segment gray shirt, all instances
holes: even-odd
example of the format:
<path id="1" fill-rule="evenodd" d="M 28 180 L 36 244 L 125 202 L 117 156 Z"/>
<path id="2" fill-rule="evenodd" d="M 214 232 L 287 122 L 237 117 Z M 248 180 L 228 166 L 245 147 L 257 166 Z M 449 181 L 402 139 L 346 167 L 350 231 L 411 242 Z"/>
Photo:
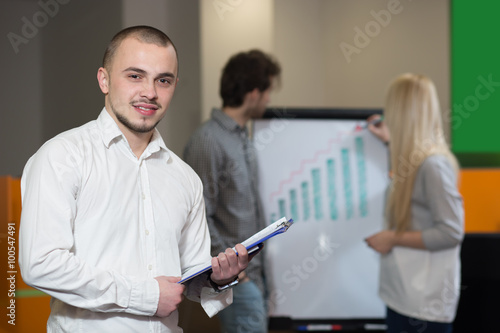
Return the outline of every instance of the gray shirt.
<path id="1" fill-rule="evenodd" d="M 239 126 L 235 121 L 219 109 L 214 109 L 210 120 L 206 122 L 193 134 L 184 151 L 184 159 L 196 172 L 203 182 L 208 226 L 210 231 L 212 243 L 212 255 L 216 255 L 227 248 L 243 241 L 266 226 L 258 191 L 258 174 L 255 150 L 248 136 L 247 128 Z M 262 253 L 251 260 L 246 274 L 264 291 Z"/>
<path id="2" fill-rule="evenodd" d="M 456 175 L 451 165 L 446 157 L 442 155 L 433 155 L 426 158 L 419 168 L 415 179 L 411 202 L 412 230 L 421 230 L 426 250 L 398 246 L 394 247 L 390 253 L 381 256 L 380 277 L 380 285 L 379 294 L 388 307 L 404 315 L 423 320 L 442 322 L 452 322 L 455 316 L 460 292 L 460 244 L 463 238 L 464 216 L 463 203 L 456 184 Z"/>
<path id="3" fill-rule="evenodd" d="M 464 229 L 464 215 L 462 198 L 457 188 L 457 179 L 454 171 L 446 157 L 442 155 L 432 155 L 423 162 L 418 171 L 415 181 L 411 200 L 412 226 L 414 230 L 421 230 L 423 241 L 429 251 L 434 251 L 446 249 L 459 245 L 463 239 Z"/>

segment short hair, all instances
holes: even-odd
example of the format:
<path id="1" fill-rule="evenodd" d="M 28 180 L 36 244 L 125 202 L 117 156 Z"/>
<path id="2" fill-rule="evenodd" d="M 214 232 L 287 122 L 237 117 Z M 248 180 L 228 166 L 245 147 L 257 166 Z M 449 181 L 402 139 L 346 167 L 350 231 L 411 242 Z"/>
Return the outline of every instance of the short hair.
<path id="1" fill-rule="evenodd" d="M 270 56 L 259 50 L 254 49 L 247 52 L 241 52 L 231 57 L 223 69 L 223 71 L 220 82 L 220 88 L 219 92 L 223 102 L 223 107 L 237 107 L 242 105 L 246 94 L 256 88 L 261 92 L 267 90 L 271 85 L 272 78 L 275 77 L 279 80 L 281 69 L 279 63 Z"/>
<path id="2" fill-rule="evenodd" d="M 125 38 L 133 37 L 144 43 L 153 44 L 163 47 L 166 47 L 171 44 L 175 51 L 177 62 L 178 63 L 177 49 L 169 37 L 161 31 L 153 27 L 141 25 L 142 26 L 134 26 L 126 28 L 118 32 L 111 40 L 108 45 L 104 54 L 102 66 L 109 71 L 113 59 L 117 49 Z"/>

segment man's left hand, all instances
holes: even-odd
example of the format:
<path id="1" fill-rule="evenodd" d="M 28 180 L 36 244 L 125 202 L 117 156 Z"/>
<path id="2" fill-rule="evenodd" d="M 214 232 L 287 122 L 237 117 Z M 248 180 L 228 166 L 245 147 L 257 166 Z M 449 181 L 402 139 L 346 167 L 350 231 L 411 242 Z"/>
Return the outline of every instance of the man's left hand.
<path id="1" fill-rule="evenodd" d="M 241 244 L 237 244 L 235 247 L 238 254 L 233 250 L 229 248 L 223 253 L 221 252 L 217 257 L 213 257 L 211 262 L 212 264 L 212 273 L 210 277 L 213 282 L 221 286 L 226 285 L 234 281 L 240 272 L 241 272 L 247 268 L 249 260 L 248 250 Z"/>

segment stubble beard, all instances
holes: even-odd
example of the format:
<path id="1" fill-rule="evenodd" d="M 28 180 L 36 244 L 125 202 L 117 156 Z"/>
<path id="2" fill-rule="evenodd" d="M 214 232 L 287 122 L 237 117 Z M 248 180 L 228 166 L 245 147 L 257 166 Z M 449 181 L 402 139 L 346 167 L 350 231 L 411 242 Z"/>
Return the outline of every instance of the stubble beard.
<path id="1" fill-rule="evenodd" d="M 157 125 L 160 121 L 161 119 L 159 120 L 154 124 L 150 126 L 146 125 L 148 124 L 138 125 L 134 124 L 125 116 L 116 111 L 116 109 L 112 103 L 110 103 L 111 110 L 121 124 L 131 131 L 137 133 L 148 133 L 152 131 Z"/>

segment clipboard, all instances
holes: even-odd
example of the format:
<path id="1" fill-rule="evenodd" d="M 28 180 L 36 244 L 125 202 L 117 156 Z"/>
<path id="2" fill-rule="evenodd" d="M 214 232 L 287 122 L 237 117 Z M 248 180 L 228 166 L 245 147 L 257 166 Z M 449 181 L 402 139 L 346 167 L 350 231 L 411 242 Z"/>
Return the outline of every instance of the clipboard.
<path id="1" fill-rule="evenodd" d="M 286 232 L 293 223 L 293 219 L 287 220 L 285 216 L 274 222 L 265 228 L 261 230 L 252 236 L 241 243 L 247 249 L 249 254 L 253 253 L 257 251 L 262 247 L 262 243 L 270 238 L 282 233 Z M 211 259 L 209 261 L 199 265 L 193 267 L 189 269 L 182 275 L 181 280 L 177 283 L 184 283 L 197 276 L 207 272 L 211 271 L 212 268 L 211 263 Z M 234 246 L 232 250 L 235 250 Z"/>

